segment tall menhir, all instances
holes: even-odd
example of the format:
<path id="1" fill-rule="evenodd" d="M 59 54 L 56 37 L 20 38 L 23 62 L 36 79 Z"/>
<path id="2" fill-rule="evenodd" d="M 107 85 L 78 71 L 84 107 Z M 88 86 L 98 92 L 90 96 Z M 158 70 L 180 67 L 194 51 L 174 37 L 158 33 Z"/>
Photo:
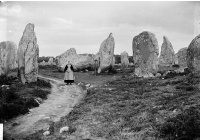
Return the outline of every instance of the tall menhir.
<path id="1" fill-rule="evenodd" d="M 23 84 L 32 82 L 36 82 L 37 81 L 38 71 L 38 66 L 39 48 L 37 43 L 37 39 L 34 30 L 34 24 L 29 23 L 26 27 L 23 33 L 23 35 L 19 43 L 18 52 L 18 74 L 20 79 Z"/>

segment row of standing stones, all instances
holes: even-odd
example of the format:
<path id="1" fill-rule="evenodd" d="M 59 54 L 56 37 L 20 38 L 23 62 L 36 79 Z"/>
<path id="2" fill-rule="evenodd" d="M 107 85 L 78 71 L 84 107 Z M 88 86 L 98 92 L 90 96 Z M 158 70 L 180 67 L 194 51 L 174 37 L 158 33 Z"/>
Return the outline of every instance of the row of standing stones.
<path id="1" fill-rule="evenodd" d="M 133 58 L 135 70 L 134 73 L 136 76 L 143 77 L 153 77 L 157 74 L 159 66 L 166 66 L 170 67 L 175 64 L 177 64 L 182 68 L 188 67 L 190 72 L 195 73 L 200 71 L 200 35 L 194 38 L 188 47 L 180 49 L 176 55 L 174 51 L 171 43 L 165 35 L 163 38 L 163 43 L 161 47 L 161 53 L 158 59 L 159 51 L 158 42 L 154 34 L 148 31 L 144 31 L 138 35 L 133 38 L 132 46 L 133 52 Z M 22 83 L 28 83 L 37 81 L 38 71 L 38 67 L 39 47 L 37 43 L 37 39 L 34 30 L 34 24 L 29 23 L 25 28 L 19 44 L 18 49 L 14 42 L 8 41 L 0 43 L 0 75 L 7 75 L 10 71 L 14 69 L 18 69 L 18 75 Z M 109 69 L 112 69 L 115 63 L 114 53 L 115 43 L 112 33 L 110 33 L 107 39 L 106 39 L 101 43 L 99 51 L 96 55 L 92 54 L 77 54 L 75 49 L 71 48 L 62 54 L 56 57 L 54 62 L 53 58 L 47 63 L 57 66 L 58 70 L 63 71 L 65 65 L 70 61 L 74 67 L 75 70 L 80 70 L 89 68 L 93 68 L 97 64 L 98 74 Z M 129 65 L 128 54 L 127 52 L 121 52 L 121 63 L 123 67 L 127 67 Z"/>

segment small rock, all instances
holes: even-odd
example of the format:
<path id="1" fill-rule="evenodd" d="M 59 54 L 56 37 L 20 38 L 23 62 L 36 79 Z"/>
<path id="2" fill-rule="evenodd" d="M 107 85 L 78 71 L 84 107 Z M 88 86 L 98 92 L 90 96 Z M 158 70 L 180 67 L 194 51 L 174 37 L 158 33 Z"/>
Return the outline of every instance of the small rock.
<path id="1" fill-rule="evenodd" d="M 44 126 L 43 129 L 44 131 L 48 131 L 50 128 L 50 126 L 48 125 Z"/>
<path id="2" fill-rule="evenodd" d="M 91 85 L 89 84 L 84 85 L 87 87 L 88 87 Z"/>
<path id="3" fill-rule="evenodd" d="M 60 129 L 60 134 L 64 132 L 69 130 L 69 127 L 67 126 L 63 127 Z"/>
<path id="4" fill-rule="evenodd" d="M 39 103 L 42 103 L 44 101 L 40 98 L 38 97 L 36 98 Z"/>
<path id="5" fill-rule="evenodd" d="M 173 113 L 176 113 L 177 111 L 177 109 L 175 109 L 174 108 Z"/>
<path id="6" fill-rule="evenodd" d="M 45 117 L 45 115 L 43 114 L 41 115 L 38 116 L 40 117 Z"/>
<path id="7" fill-rule="evenodd" d="M 61 108 L 63 106 L 60 105 L 58 106 L 57 107 L 57 108 Z"/>
<path id="8" fill-rule="evenodd" d="M 157 72 L 156 77 L 161 77 L 161 75 L 162 74 L 158 73 Z"/>
<path id="9" fill-rule="evenodd" d="M 50 135 L 50 131 L 46 131 L 42 134 L 45 136 L 46 136 Z"/>
<path id="10" fill-rule="evenodd" d="M 50 119 L 50 117 L 48 116 L 46 117 L 43 118 L 45 119 Z"/>

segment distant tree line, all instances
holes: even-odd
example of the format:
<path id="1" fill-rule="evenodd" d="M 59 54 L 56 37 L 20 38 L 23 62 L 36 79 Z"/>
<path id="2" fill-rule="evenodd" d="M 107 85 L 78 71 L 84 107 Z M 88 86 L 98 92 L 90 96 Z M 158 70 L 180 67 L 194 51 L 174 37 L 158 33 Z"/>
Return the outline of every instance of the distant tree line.
<path id="1" fill-rule="evenodd" d="M 115 64 L 117 64 L 121 63 L 121 55 L 114 55 L 115 57 Z M 133 64 L 133 57 L 131 56 L 129 56 L 129 63 L 131 63 L 132 62 Z"/>
<path id="2" fill-rule="evenodd" d="M 46 56 L 48 57 L 43 56 L 38 58 L 38 63 L 43 62 L 43 59 L 46 63 L 47 62 L 50 60 L 48 59 L 52 57 Z M 121 55 L 114 55 L 115 57 L 115 63 L 117 64 L 121 63 Z M 131 63 L 132 62 L 133 64 L 133 57 L 131 56 L 129 56 L 129 63 Z M 92 54 L 89 54 L 89 56 L 92 56 Z M 85 54 L 79 54 L 82 55 L 87 55 Z M 55 58 L 54 57 L 54 59 L 55 59 Z"/>
<path id="3" fill-rule="evenodd" d="M 48 57 L 43 56 L 38 58 L 38 63 L 43 62 L 43 59 L 46 63 L 47 62 L 50 60 L 48 59 L 52 57 L 50 57 L 46 56 Z"/>

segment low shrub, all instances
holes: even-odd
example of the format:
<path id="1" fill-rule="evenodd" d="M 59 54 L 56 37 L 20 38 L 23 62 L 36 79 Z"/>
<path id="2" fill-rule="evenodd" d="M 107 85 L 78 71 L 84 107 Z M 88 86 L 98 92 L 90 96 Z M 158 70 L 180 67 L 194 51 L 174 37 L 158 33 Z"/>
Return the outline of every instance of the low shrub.
<path id="1" fill-rule="evenodd" d="M 32 91 L 32 95 L 36 97 L 42 98 L 43 99 L 47 99 L 47 95 L 50 93 L 47 91 L 45 91 L 41 89 L 37 88 L 36 88 Z"/>
<path id="2" fill-rule="evenodd" d="M 0 76 L 0 83 L 3 85 L 10 85 L 8 86 L 0 86 L 0 123 L 2 123 L 6 120 L 10 119 L 17 116 L 21 114 L 25 114 L 25 113 L 29 112 L 29 109 L 34 107 L 38 107 L 40 105 L 34 99 L 38 97 L 43 99 L 47 99 L 47 95 L 50 93 L 49 90 L 46 90 L 47 87 L 47 89 L 51 87 L 51 84 L 42 80 L 38 80 L 37 82 L 24 85 L 19 82 L 17 82 L 15 77 Z"/>
<path id="3" fill-rule="evenodd" d="M 171 66 L 177 68 L 181 67 L 177 64 L 175 64 L 173 65 Z"/>
<path id="4" fill-rule="evenodd" d="M 17 77 L 11 76 L 1 75 L 0 78 L 0 86 L 3 85 L 10 85 L 13 83 L 11 82 L 17 79 Z"/>
<path id="5" fill-rule="evenodd" d="M 24 114 L 28 112 L 29 111 L 27 107 L 23 105 L 20 105 L 12 103 L 2 103 L 4 104 L 0 105 L 0 110 L 1 114 L 0 119 L 1 122 L 0 123 L 3 123 L 3 120 L 7 120 L 17 116 L 21 114 Z"/>
<path id="6" fill-rule="evenodd" d="M 163 124 L 159 127 L 158 127 L 160 137 L 167 138 L 165 139 L 172 140 L 193 140 L 197 138 L 200 138 L 200 113 L 198 109 L 194 107 L 189 107 L 191 108 L 187 109 L 181 113 L 176 116 L 177 117 L 170 118 Z"/>
<path id="7" fill-rule="evenodd" d="M 43 80 L 38 79 L 37 82 L 28 83 L 28 85 L 27 86 L 31 88 L 32 87 L 38 86 L 39 87 L 46 87 L 51 88 L 51 84 L 50 83 Z"/>

